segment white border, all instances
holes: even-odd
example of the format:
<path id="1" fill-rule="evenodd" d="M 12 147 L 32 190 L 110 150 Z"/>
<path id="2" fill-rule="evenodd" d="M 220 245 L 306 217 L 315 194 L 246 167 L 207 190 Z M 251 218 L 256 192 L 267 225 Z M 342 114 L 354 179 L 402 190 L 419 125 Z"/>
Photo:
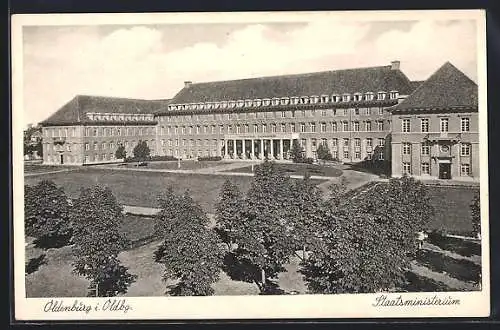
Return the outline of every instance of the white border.
<path id="1" fill-rule="evenodd" d="M 489 275 L 488 182 L 486 75 L 486 53 L 485 12 L 481 10 L 435 10 L 427 11 L 315 12 L 205 13 L 194 13 L 96 14 L 58 14 L 12 15 L 12 116 L 13 141 L 14 261 L 15 319 L 20 320 L 63 320 L 144 319 L 209 319 L 274 318 L 366 318 L 437 317 L 489 317 L 490 279 Z M 477 37 L 479 100 L 480 179 L 482 228 L 482 292 L 415 293 L 389 294 L 390 299 L 401 296 L 405 299 L 433 297 L 460 299 L 461 305 L 455 306 L 391 307 L 372 307 L 378 294 L 322 295 L 180 297 L 124 298 L 133 309 L 126 313 L 106 311 L 43 313 L 44 306 L 51 298 L 25 298 L 25 284 L 24 265 L 25 255 L 23 218 L 24 208 L 23 195 L 24 189 L 22 140 L 23 124 L 23 60 L 22 27 L 32 25 L 72 25 L 161 24 L 269 22 L 304 22 L 314 20 L 320 17 L 342 21 L 392 21 L 430 19 L 469 19 L 477 21 Z M 82 302 L 88 304 L 104 303 L 107 298 L 76 298 Z M 71 305 L 75 298 L 56 299 Z"/>

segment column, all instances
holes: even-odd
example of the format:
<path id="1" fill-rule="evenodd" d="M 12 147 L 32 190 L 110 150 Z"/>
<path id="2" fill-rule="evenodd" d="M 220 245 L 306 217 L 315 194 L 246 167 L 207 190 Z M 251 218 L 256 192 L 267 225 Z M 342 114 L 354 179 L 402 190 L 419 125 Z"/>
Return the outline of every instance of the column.
<path id="1" fill-rule="evenodd" d="M 255 142 L 252 138 L 251 140 L 251 153 L 250 158 L 253 159 L 254 159 L 255 155 Z"/>
<path id="2" fill-rule="evenodd" d="M 259 157 L 260 159 L 264 159 L 264 140 L 262 139 L 260 139 L 260 148 Z"/>
<path id="3" fill-rule="evenodd" d="M 270 141 L 270 157 L 268 158 L 273 159 L 274 159 L 274 141 L 272 138 Z"/>
<path id="4" fill-rule="evenodd" d="M 227 159 L 229 158 L 228 152 L 228 148 L 227 143 L 228 140 L 224 140 L 224 158 Z"/>
<path id="5" fill-rule="evenodd" d="M 237 154 L 236 153 L 236 141 L 238 140 L 234 139 L 233 140 L 233 159 L 236 159 Z"/>
<path id="6" fill-rule="evenodd" d="M 242 159 L 246 159 L 246 155 L 245 144 L 246 140 L 244 138 L 242 141 Z"/>
<path id="7" fill-rule="evenodd" d="M 279 139 L 280 144 L 280 148 L 279 159 L 282 160 L 284 159 L 283 147 L 284 143 L 283 145 L 283 139 Z"/>

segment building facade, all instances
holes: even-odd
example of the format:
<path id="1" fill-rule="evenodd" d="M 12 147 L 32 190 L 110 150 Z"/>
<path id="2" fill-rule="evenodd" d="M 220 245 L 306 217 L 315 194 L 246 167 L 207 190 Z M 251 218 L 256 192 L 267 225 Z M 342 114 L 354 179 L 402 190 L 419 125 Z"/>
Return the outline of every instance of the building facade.
<path id="1" fill-rule="evenodd" d="M 129 155 L 140 140 L 146 141 L 153 155 L 190 159 L 205 156 L 219 156 L 225 159 L 242 160 L 263 159 L 288 160 L 294 141 L 300 142 L 307 157 L 316 158 L 316 150 L 320 144 L 327 145 L 333 157 L 343 162 L 354 163 L 368 160 L 391 161 L 393 177 L 406 173 L 417 176 L 455 177 L 474 178 L 478 177 L 477 86 L 459 70 L 447 63 L 424 82 L 411 82 L 402 71 L 398 61 L 392 61 L 391 65 L 303 74 L 201 83 L 185 82 L 185 86 L 171 100 L 137 100 L 88 96 L 77 96 L 43 123 L 44 164 L 90 164 L 115 162 L 115 152 L 119 145 L 123 145 Z M 456 92 L 469 96 L 469 100 L 461 99 L 451 95 Z"/>
<path id="2" fill-rule="evenodd" d="M 406 174 L 422 179 L 428 179 L 479 180 L 479 145 L 477 85 L 450 63 L 446 63 L 427 80 L 409 97 L 391 110 L 393 123 L 392 136 L 392 175 L 396 177 Z"/>
<path id="3" fill-rule="evenodd" d="M 56 164 L 79 165 L 118 162 L 123 160 L 115 159 L 116 150 L 120 145 L 124 145 L 127 155 L 132 156 L 133 149 L 140 140 L 146 141 L 151 150 L 152 155 L 156 155 L 157 120 L 154 115 L 154 110 L 167 101 L 151 101 L 78 95 L 64 106 L 48 119 L 42 123 L 43 147 L 43 163 L 48 164 Z"/>

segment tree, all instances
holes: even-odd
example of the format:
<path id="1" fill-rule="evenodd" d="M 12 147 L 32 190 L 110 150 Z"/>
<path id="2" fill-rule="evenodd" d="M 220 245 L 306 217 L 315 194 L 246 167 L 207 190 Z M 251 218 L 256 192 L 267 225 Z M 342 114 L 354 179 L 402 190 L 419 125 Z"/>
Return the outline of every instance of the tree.
<path id="1" fill-rule="evenodd" d="M 295 243 L 292 233 L 293 227 L 287 211 L 291 203 L 290 186 L 290 179 L 277 169 L 274 164 L 266 160 L 263 164 L 256 168 L 251 187 L 248 192 L 245 200 L 244 219 L 235 234 L 237 246 L 233 253 L 234 260 L 239 266 L 243 265 L 250 270 L 247 280 L 251 280 L 257 284 L 263 293 L 268 289 L 267 279 L 275 277 L 279 272 L 284 270 L 283 266 L 295 250 Z"/>
<path id="2" fill-rule="evenodd" d="M 126 152 L 125 147 L 121 144 L 120 144 L 115 152 L 115 158 L 118 159 L 126 159 Z"/>
<path id="3" fill-rule="evenodd" d="M 235 235 L 237 234 L 242 221 L 244 221 L 242 212 L 244 207 L 244 200 L 243 196 L 236 185 L 229 180 L 226 180 L 223 185 L 219 197 L 219 199 L 215 207 L 216 228 L 221 238 L 228 246 L 228 251 L 231 252 L 233 244 L 236 239 Z"/>
<path id="4" fill-rule="evenodd" d="M 37 244 L 44 247 L 48 247 L 66 245 L 71 237 L 72 232 L 69 215 L 70 207 L 67 196 L 65 194 L 63 189 L 59 187 L 52 181 L 43 180 L 33 186 L 25 185 L 24 195 L 25 207 L 25 234 L 37 238 Z"/>
<path id="5" fill-rule="evenodd" d="M 291 182 L 290 193 L 292 194 L 290 206 L 286 210 L 289 214 L 288 216 L 291 221 L 293 238 L 296 242 L 296 247 L 302 249 L 302 255 L 300 258 L 305 259 L 307 249 L 317 238 L 321 215 L 320 212 L 323 201 L 323 196 L 319 188 L 311 181 L 309 173 L 306 173 L 303 180 L 295 180 Z"/>
<path id="6" fill-rule="evenodd" d="M 472 234 L 477 237 L 480 237 L 481 233 L 480 206 L 480 197 L 478 193 L 474 196 L 474 197 L 472 202 L 470 206 L 471 211 L 472 229 Z"/>
<path id="7" fill-rule="evenodd" d="M 292 148 L 291 148 L 290 152 L 292 161 L 295 163 L 299 163 L 303 162 L 304 158 L 304 150 L 303 148 L 298 141 L 299 140 L 293 140 Z"/>
<path id="8" fill-rule="evenodd" d="M 177 284 L 167 287 L 167 293 L 180 296 L 197 296 L 212 295 L 214 291 L 211 285 L 218 280 L 223 259 L 223 252 L 219 245 L 219 241 L 216 233 L 208 228 L 209 221 L 207 216 L 202 209 L 190 196 L 188 192 L 181 196 L 174 195 L 172 188 L 170 188 L 158 198 L 161 210 L 156 216 L 155 230 L 157 235 L 161 238 L 162 242 L 154 253 L 155 261 L 164 265 L 165 269 L 163 277 L 165 281 L 169 279 L 177 280 Z"/>
<path id="9" fill-rule="evenodd" d="M 146 160 L 149 156 L 150 154 L 150 150 L 148 146 L 146 141 L 139 140 L 138 144 L 134 147 L 133 152 L 134 158 L 138 159 L 138 160 L 142 161 Z"/>
<path id="10" fill-rule="evenodd" d="M 82 189 L 79 198 L 75 200 L 71 216 L 74 234 L 72 239 L 74 244 L 72 249 L 75 260 L 73 264 L 75 273 L 90 280 L 89 296 L 107 297 L 125 293 L 130 285 L 138 277 L 129 273 L 127 267 L 121 265 L 118 255 L 129 244 L 128 240 L 120 230 L 123 222 L 122 208 L 109 188 L 95 186 Z"/>
<path id="11" fill-rule="evenodd" d="M 332 160 L 333 158 L 327 145 L 322 143 L 318 146 L 317 151 L 317 158 L 323 161 L 323 162 Z"/>
<path id="12" fill-rule="evenodd" d="M 418 248 L 417 233 L 426 230 L 433 212 L 426 186 L 412 178 L 406 176 L 399 179 L 392 179 L 387 183 L 378 183 L 366 190 L 346 198 L 341 189 L 333 189 L 335 196 L 330 196 L 330 203 L 325 203 L 322 209 L 322 228 L 318 232 L 319 239 L 311 247 L 311 254 L 304 264 L 302 271 L 305 276 L 310 290 L 315 293 L 339 293 L 387 291 L 402 286 L 405 281 L 405 274 Z"/>

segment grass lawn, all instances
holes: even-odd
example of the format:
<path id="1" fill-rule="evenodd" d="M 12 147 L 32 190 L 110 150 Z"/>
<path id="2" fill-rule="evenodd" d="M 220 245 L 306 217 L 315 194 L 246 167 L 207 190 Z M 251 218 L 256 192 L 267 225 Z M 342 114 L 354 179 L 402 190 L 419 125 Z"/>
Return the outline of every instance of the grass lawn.
<path id="1" fill-rule="evenodd" d="M 61 170 L 69 168 L 66 166 L 49 165 L 31 164 L 25 164 L 24 167 L 24 173 L 37 173 L 53 171 Z"/>
<path id="2" fill-rule="evenodd" d="M 180 170 L 196 170 L 228 164 L 230 162 L 214 161 L 197 161 L 194 160 L 190 161 L 181 161 L 181 165 Z M 177 161 L 149 161 L 147 166 L 142 168 L 155 169 L 164 169 L 175 170 L 179 169 Z M 126 167 L 134 167 L 136 164 L 127 164 Z"/>
<path id="3" fill-rule="evenodd" d="M 479 192 L 479 188 L 465 187 L 460 186 L 452 187 L 443 187 L 429 186 L 429 191 L 435 211 L 435 215 L 431 224 L 431 229 L 439 230 L 443 230 L 449 233 L 470 236 L 472 228 L 470 205 L 472 202 L 474 195 Z"/>
<path id="4" fill-rule="evenodd" d="M 313 176 L 337 177 L 342 175 L 342 170 L 334 167 L 328 166 L 324 166 L 313 164 L 276 164 L 275 166 L 283 170 L 286 174 L 291 175 L 304 175 L 307 171 Z M 247 166 L 239 168 L 236 169 L 228 170 L 228 172 L 252 173 L 252 166 Z"/>
<path id="5" fill-rule="evenodd" d="M 170 173 L 139 172 L 92 168 L 84 168 L 69 172 L 49 174 L 39 177 L 25 177 L 25 184 L 33 185 L 43 179 L 54 181 L 57 185 L 62 186 L 67 194 L 71 197 L 78 197 L 80 188 L 87 187 L 97 184 L 107 186 L 112 190 L 120 203 L 125 205 L 157 207 L 157 195 L 166 190 L 168 186 L 172 186 L 177 193 L 184 193 L 185 189 L 189 189 L 194 199 L 199 202 L 206 212 L 213 213 L 213 207 L 223 183 L 228 179 L 240 187 L 243 193 L 249 189 L 252 177 L 184 174 Z"/>
<path id="6" fill-rule="evenodd" d="M 460 259 L 455 259 L 434 251 L 426 250 L 421 250 L 417 253 L 417 257 L 416 259 L 419 264 L 439 273 L 446 273 L 450 276 L 459 280 L 466 282 L 472 281 L 475 282 L 479 281 L 481 271 L 481 267 L 467 260 Z"/>

